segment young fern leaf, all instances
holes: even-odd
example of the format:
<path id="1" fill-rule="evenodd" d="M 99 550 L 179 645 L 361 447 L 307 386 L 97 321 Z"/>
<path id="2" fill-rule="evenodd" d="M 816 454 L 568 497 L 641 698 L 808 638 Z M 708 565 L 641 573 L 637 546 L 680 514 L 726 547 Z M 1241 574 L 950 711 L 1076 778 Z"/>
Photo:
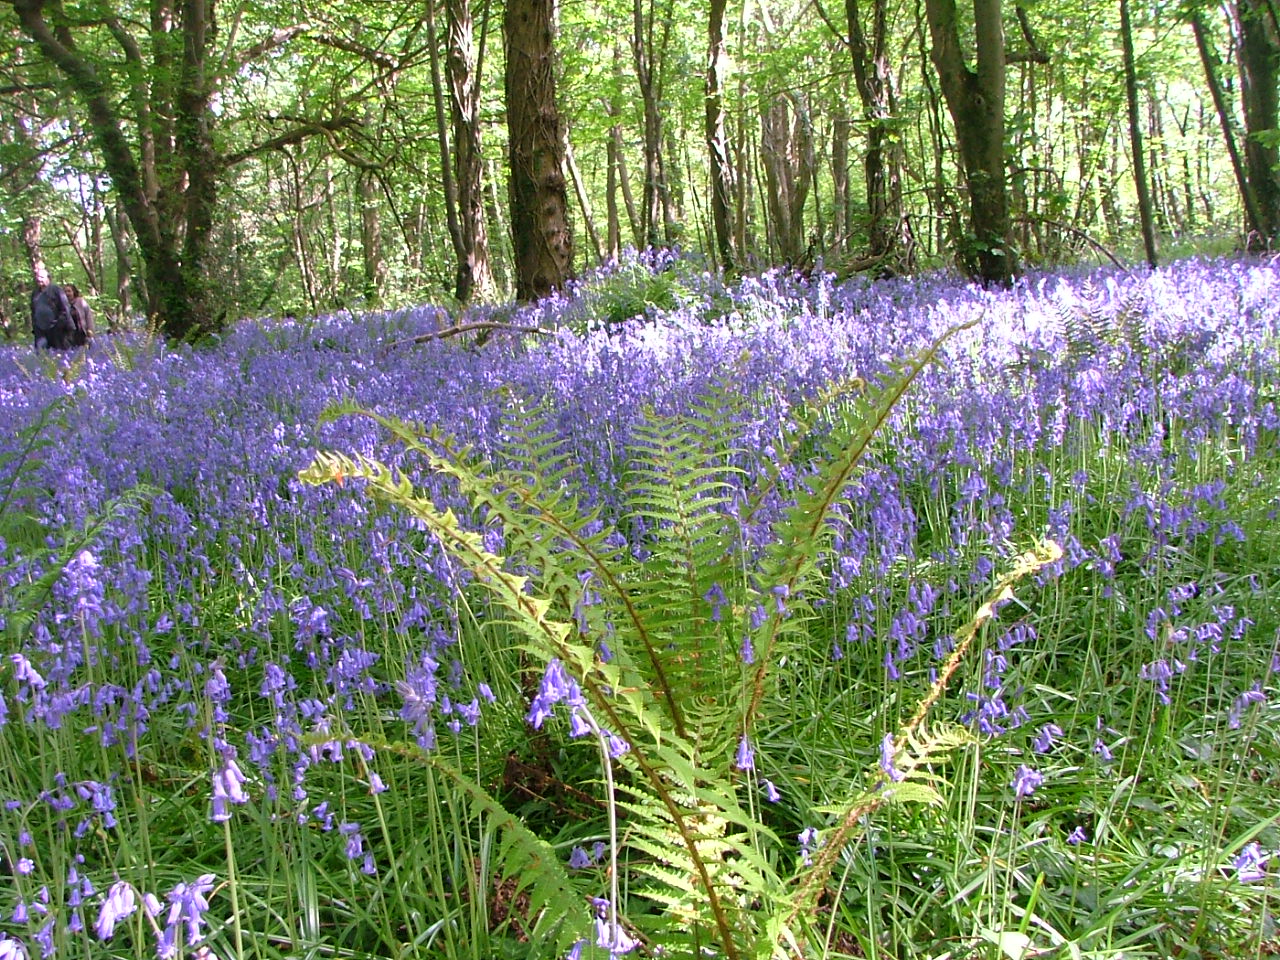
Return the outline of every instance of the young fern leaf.
<path id="1" fill-rule="evenodd" d="M 686 734 L 678 702 L 649 627 L 632 600 L 630 591 L 615 571 L 622 566 L 619 545 L 609 542 L 607 529 L 599 522 L 599 508 L 583 513 L 568 484 L 551 487 L 533 471 L 503 470 L 470 461 L 470 452 L 442 433 L 422 430 L 415 425 L 364 411 L 348 403 L 326 411 L 326 420 L 349 412 L 368 416 L 389 430 L 408 450 L 422 456 L 431 470 L 454 481 L 473 507 L 483 512 L 489 522 L 501 522 L 508 554 L 518 557 L 530 574 L 526 579 L 541 597 L 566 600 L 581 591 L 583 574 L 591 574 L 612 610 L 593 610 L 585 614 L 604 636 L 603 623 L 609 611 L 622 639 L 619 661 L 628 674 L 625 681 L 632 686 L 657 686 L 658 698 L 665 705 L 678 737 Z M 651 673 L 648 677 L 635 671 L 629 640 L 640 646 Z"/>
<path id="2" fill-rule="evenodd" d="M 63 533 L 61 545 L 55 548 L 44 546 L 24 559 L 36 569 L 42 561 L 49 560 L 42 573 L 13 590 L 4 612 L 5 630 L 13 642 L 18 642 L 52 595 L 54 587 L 68 563 L 77 555 L 95 542 L 107 526 L 124 516 L 141 509 L 160 492 L 150 485 L 140 484 L 108 502 L 99 512 L 87 519 L 82 528 Z"/>
<path id="3" fill-rule="evenodd" d="M 0 452 L 0 539 L 13 546 L 38 548 L 43 541 L 44 526 L 39 519 L 24 509 L 19 509 L 19 504 L 46 498 L 49 493 L 31 484 L 31 479 L 43 464 L 40 453 L 54 443 L 50 435 L 51 427 L 62 424 L 65 419 L 65 408 L 70 404 L 66 398 L 57 398 L 39 411 L 34 422 L 20 432 L 14 449 Z"/>
<path id="4" fill-rule="evenodd" d="M 423 755 L 426 761 L 466 796 L 474 812 L 485 818 L 498 829 L 502 838 L 498 850 L 504 879 L 511 878 L 517 882 L 512 895 L 526 890 L 529 897 L 529 915 L 536 918 L 530 935 L 536 942 L 553 948 L 557 955 L 564 955 L 577 941 L 589 938 L 593 925 L 592 917 L 554 848 L 531 831 L 523 822 L 480 786 L 437 755 Z"/>
<path id="5" fill-rule="evenodd" d="M 501 837 L 497 850 L 502 880 L 512 879 L 517 882 L 510 895 L 528 891 L 528 914 L 535 922 L 530 934 L 539 943 L 550 947 L 561 956 L 578 941 L 589 937 L 593 924 L 593 919 L 582 896 L 554 847 L 531 831 L 520 818 L 509 811 L 491 794 L 439 754 L 426 752 L 415 744 L 374 738 L 358 739 L 378 752 L 393 753 L 426 765 L 450 783 L 466 800 L 473 814 L 495 828 Z"/>

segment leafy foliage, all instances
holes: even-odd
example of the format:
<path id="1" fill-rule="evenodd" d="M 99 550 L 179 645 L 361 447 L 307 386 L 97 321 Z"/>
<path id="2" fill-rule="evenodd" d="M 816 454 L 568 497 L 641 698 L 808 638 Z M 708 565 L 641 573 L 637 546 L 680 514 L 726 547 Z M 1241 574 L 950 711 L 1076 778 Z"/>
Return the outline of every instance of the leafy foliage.
<path id="1" fill-rule="evenodd" d="M 921 725 L 980 628 L 1011 595 L 1011 584 L 1062 554 L 1028 555 L 978 611 L 931 690 L 895 743 L 901 761 L 892 778 L 884 772 L 841 813 L 826 848 L 791 884 L 778 869 L 780 840 L 743 805 L 741 775 L 753 766 L 740 752 L 731 765 L 734 739 L 744 744 L 767 703 L 769 669 L 785 656 L 780 647 L 809 620 L 804 601 L 826 546 L 827 518 L 872 440 L 915 378 L 938 355 L 941 339 L 907 363 L 871 396 L 860 396 L 830 419 L 814 476 L 779 520 L 763 553 L 746 552 L 734 536 L 732 447 L 707 449 L 702 438 L 716 436 L 710 422 L 653 417 L 635 433 L 626 521 L 634 531 L 631 560 L 619 547 L 626 541 L 601 525 L 599 509 L 581 510 L 564 480 L 572 464 L 537 425 L 519 444 L 542 469 L 491 469 L 475 463 L 443 433 L 374 415 L 404 446 L 457 485 L 486 525 L 500 523 L 511 558 L 491 552 L 483 535 L 418 492 L 404 468 L 394 470 L 371 458 L 324 451 L 300 475 L 308 484 L 359 482 L 376 498 L 409 512 L 460 561 L 528 643 L 526 650 L 550 665 L 564 664 L 586 697 L 584 720 L 622 738 L 628 749 L 614 759 L 633 776 L 607 801 L 626 815 L 634 895 L 653 907 L 633 921 L 645 937 L 674 956 L 696 956 L 711 941 L 728 957 L 746 956 L 784 942 L 798 950 L 797 923 L 815 907 L 839 855 L 865 817 L 891 797 L 900 802 L 937 800 L 925 777 L 931 759 L 966 742 L 954 731 L 925 735 Z M 735 692 L 724 636 L 710 610 L 713 587 L 734 593 L 734 619 L 757 640 L 760 658 Z M 511 876 L 529 863 L 532 840 L 508 815 L 500 824 L 515 833 L 504 869 Z M 490 815 L 503 817 L 497 802 L 472 782 L 458 779 L 465 792 Z M 349 403 L 330 410 L 329 419 L 361 411 Z M 763 573 L 744 578 L 737 572 L 757 564 Z M 552 893 L 538 892 L 534 904 L 549 904 Z"/>

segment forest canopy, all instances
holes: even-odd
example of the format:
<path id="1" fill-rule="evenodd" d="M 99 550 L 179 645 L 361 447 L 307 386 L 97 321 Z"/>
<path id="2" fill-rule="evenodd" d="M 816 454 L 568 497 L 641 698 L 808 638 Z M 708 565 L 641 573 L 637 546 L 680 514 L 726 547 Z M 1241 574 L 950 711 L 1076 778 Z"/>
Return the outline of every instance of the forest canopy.
<path id="1" fill-rule="evenodd" d="M 1163 257 L 1212 244 L 1268 248 L 1280 232 L 1279 35 L 1276 0 L 1149 2 L 882 0 L 696 4 L 687 0 L 522 0 L 409 4 L 345 0 L 315 4 L 288 2 L 3 0 L 0 16 L 0 312 L 9 335 L 25 330 L 27 293 L 38 270 L 81 286 L 113 328 L 144 317 L 170 336 L 201 337 L 240 317 L 451 300 L 535 299 L 628 247 L 679 247 L 730 273 L 780 265 L 893 275 L 950 262 L 984 283 L 1007 283 L 1028 263 Z"/>

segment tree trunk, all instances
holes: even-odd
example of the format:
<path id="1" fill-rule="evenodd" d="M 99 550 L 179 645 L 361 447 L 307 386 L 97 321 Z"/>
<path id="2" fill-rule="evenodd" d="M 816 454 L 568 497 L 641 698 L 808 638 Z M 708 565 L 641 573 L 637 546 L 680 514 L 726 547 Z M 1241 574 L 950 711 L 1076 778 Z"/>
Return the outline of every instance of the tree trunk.
<path id="1" fill-rule="evenodd" d="M 734 178 L 730 157 L 723 100 L 723 68 L 725 56 L 724 33 L 723 29 L 726 0 L 711 0 L 708 24 L 708 64 L 706 74 L 705 133 L 710 164 L 711 186 L 709 198 L 716 250 L 725 275 L 733 275 L 738 267 L 734 249 L 732 223 L 732 201 L 734 190 Z"/>
<path id="2" fill-rule="evenodd" d="M 1132 31 L 1128 0 L 1120 0 L 1121 33 L 1128 118 L 1134 174 L 1145 253 L 1148 264 L 1154 269 L 1157 265 L 1157 254 L 1154 221 L 1145 163 L 1139 117 L 1139 107 Z"/>
<path id="3" fill-rule="evenodd" d="M 29 214 L 22 221 L 22 240 L 35 286 L 41 287 L 50 283 L 52 279 L 44 259 L 42 243 L 43 219 L 37 214 Z"/>
<path id="4" fill-rule="evenodd" d="M 643 0 L 632 0 L 633 30 L 631 39 L 634 67 L 641 96 L 643 124 L 643 165 L 644 169 L 643 202 L 641 217 L 643 244 L 651 248 L 660 244 L 659 226 L 663 221 L 663 191 L 662 120 L 657 92 L 652 31 L 654 18 L 652 4 L 646 17 Z"/>
<path id="5" fill-rule="evenodd" d="M 387 266 L 383 251 L 383 242 L 377 197 L 377 179 L 372 171 L 363 171 L 358 178 L 358 187 L 360 202 L 360 215 L 361 237 L 364 271 L 364 297 L 367 304 L 373 306 L 380 305 L 384 297 L 387 277 Z"/>
<path id="6" fill-rule="evenodd" d="M 1256 195 L 1238 148 L 1230 109 L 1226 102 L 1218 72 L 1215 53 L 1211 49 L 1206 27 L 1198 10 L 1191 13 L 1191 23 L 1207 84 L 1216 109 L 1246 215 L 1246 232 L 1253 244 L 1263 237 L 1265 225 Z"/>
<path id="7" fill-rule="evenodd" d="M 843 252 L 847 249 L 850 219 L 849 146 L 852 124 L 843 103 L 838 103 L 833 121 L 832 133 L 831 170 L 833 192 L 832 243 L 835 250 Z"/>
<path id="8" fill-rule="evenodd" d="M 461 243 L 455 280 L 455 295 L 460 303 L 467 303 L 473 296 L 482 300 L 491 299 L 497 290 L 491 267 L 484 199 L 483 160 L 481 149 L 480 65 L 474 40 L 474 29 L 469 0 L 445 0 L 448 25 L 448 67 L 453 135 L 454 180 L 456 185 L 457 219 Z"/>
<path id="9" fill-rule="evenodd" d="M 537 300 L 562 287 L 572 276 L 573 243 L 568 222 L 562 125 L 556 102 L 554 38 L 554 0 L 509 0 L 504 15 L 504 35 L 506 43 L 505 88 L 509 142 L 509 177 L 512 243 L 517 276 L 516 297 L 522 301 Z"/>
<path id="10" fill-rule="evenodd" d="M 572 182 L 585 229 L 595 255 L 598 264 L 603 264 L 605 258 L 596 226 L 585 184 L 574 157 L 571 141 L 568 139 L 566 130 L 565 153 L 566 169 Z"/>
<path id="11" fill-rule="evenodd" d="M 1004 108 L 1006 60 L 1000 0 L 974 0 L 975 67 L 968 68 L 963 57 L 955 0 L 924 0 L 932 45 L 931 54 L 954 125 L 957 148 L 969 195 L 970 235 L 959 254 L 961 263 L 972 277 L 985 283 L 1009 284 L 1018 272 L 1017 258 L 1010 242 L 1010 220 L 1004 156 L 1005 130 Z"/>
<path id="12" fill-rule="evenodd" d="M 810 186 L 813 159 L 812 136 L 808 117 L 803 109 L 786 95 L 775 95 L 762 116 L 761 150 L 767 184 L 770 219 L 780 260 L 793 265 L 800 263 L 806 252 L 804 211 Z"/>
<path id="13" fill-rule="evenodd" d="M 894 142 L 891 126 L 893 111 L 893 78 L 888 61 L 888 0 L 874 0 L 870 44 L 865 31 L 858 0 L 845 0 L 846 16 L 856 85 L 867 129 L 867 144 L 863 162 L 868 216 L 869 257 L 879 261 L 888 260 L 898 246 L 902 231 L 902 196 L 899 151 Z"/>
<path id="14" fill-rule="evenodd" d="M 1239 52 L 1242 104 L 1246 131 L 1245 150 L 1246 173 L 1254 191 L 1258 217 L 1258 245 L 1273 247 L 1280 238 L 1280 29 L 1274 19 L 1274 7 L 1269 7 L 1266 0 L 1236 0 L 1236 15 L 1240 37 Z"/>

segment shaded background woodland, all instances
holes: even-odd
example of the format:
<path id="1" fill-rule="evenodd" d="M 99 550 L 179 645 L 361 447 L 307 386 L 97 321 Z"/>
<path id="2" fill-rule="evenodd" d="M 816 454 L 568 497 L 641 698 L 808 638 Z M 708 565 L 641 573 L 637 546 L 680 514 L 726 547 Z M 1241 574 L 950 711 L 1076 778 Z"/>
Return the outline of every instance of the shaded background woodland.
<path id="1" fill-rule="evenodd" d="M 25 334 L 32 269 L 44 261 L 56 279 L 79 283 L 109 326 L 146 315 L 168 335 L 202 336 L 242 316 L 540 296 L 626 247 L 677 246 L 733 273 L 778 265 L 899 273 L 950 261 L 982 281 L 1006 282 L 1026 264 L 1112 257 L 1157 259 L 1209 245 L 1268 247 L 1280 231 L 1277 111 L 1278 11 L 1275 0 L 1199 2 L 877 0 L 694 3 L 689 0 L 445 0 L 425 3 L 172 0 L 4 0 L 0 5 L 0 305 L 8 335 Z"/>

